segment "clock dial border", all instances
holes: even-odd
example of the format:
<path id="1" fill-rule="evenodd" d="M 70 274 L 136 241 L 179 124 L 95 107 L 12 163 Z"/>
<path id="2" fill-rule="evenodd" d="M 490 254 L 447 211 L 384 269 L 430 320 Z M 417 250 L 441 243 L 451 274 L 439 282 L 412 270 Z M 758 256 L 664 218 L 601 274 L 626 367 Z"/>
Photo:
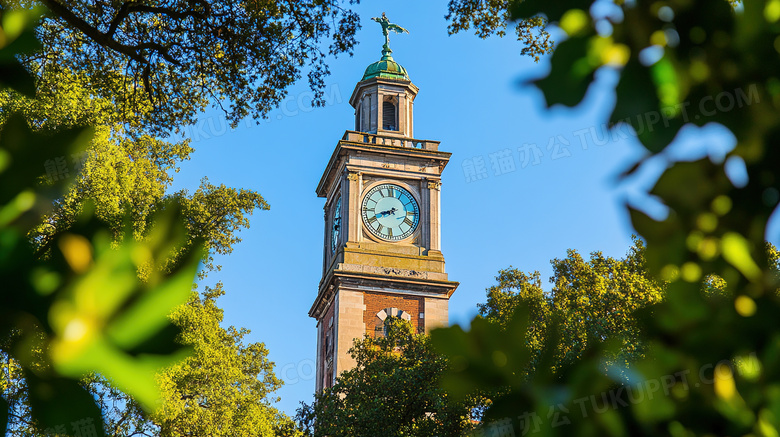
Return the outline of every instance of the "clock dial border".
<path id="1" fill-rule="evenodd" d="M 401 242 L 411 238 L 420 230 L 421 212 L 419 203 L 412 190 L 396 182 L 382 181 L 365 190 L 360 203 L 360 212 L 363 226 L 368 230 L 367 234 L 384 242 Z M 380 201 L 394 197 L 397 202 L 390 200 L 385 202 L 399 207 L 394 210 L 383 211 L 386 217 L 379 217 L 375 208 L 380 202 L 373 198 L 378 191 L 380 195 Z M 403 222 L 397 226 L 390 227 L 382 224 L 382 220 L 386 223 L 397 210 L 402 208 L 406 214 Z M 368 208 L 368 202 L 374 200 L 374 208 Z M 401 234 L 393 235 L 393 229 L 400 230 Z M 401 197 L 407 198 L 409 203 L 402 202 Z M 410 227 L 404 231 L 402 224 Z M 369 217 L 369 211 L 373 211 L 374 215 Z M 371 226 L 380 221 L 378 227 Z"/>

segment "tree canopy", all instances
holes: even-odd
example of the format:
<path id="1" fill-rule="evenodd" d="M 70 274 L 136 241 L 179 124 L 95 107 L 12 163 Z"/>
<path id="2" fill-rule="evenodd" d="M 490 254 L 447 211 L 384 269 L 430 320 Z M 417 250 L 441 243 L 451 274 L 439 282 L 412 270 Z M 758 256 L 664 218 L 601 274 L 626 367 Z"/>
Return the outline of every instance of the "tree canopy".
<path id="1" fill-rule="evenodd" d="M 213 254 L 228 254 L 241 239 L 234 233 L 249 226 L 248 214 L 269 207 L 257 192 L 212 184 L 205 178 L 196 192 L 167 193 L 178 164 L 193 152 L 187 142 L 166 142 L 148 134 L 127 135 L 121 108 L 114 107 L 109 96 L 94 95 L 83 74 L 63 69 L 44 72 L 49 80 L 37 79 L 35 97 L 26 87 L 0 89 L 0 157 L 13 159 L 14 165 L 0 177 L 5 178 L 3 202 L 31 192 L 35 202 L 20 209 L 15 203 L 3 204 L 3 235 L 16 246 L 3 246 L 2 255 L 15 261 L 3 263 L 3 278 L 10 274 L 21 281 L 3 292 L 3 323 L 0 342 L 3 410 L 9 413 L 7 434 L 22 436 L 50 433 L 76 435 L 94 429 L 97 435 L 125 436 L 137 432 L 191 433 L 189 429 L 210 429 L 211 435 L 270 435 L 276 430 L 292 428 L 292 422 L 273 408 L 271 394 L 279 385 L 262 343 L 242 344 L 246 330 L 220 327 L 221 313 L 215 303 L 223 288 L 206 289 L 202 298 L 191 290 L 195 270 L 202 261 L 201 277 L 214 268 Z M 63 349 L 64 325 L 48 322 L 65 304 L 74 318 L 96 319 L 93 333 L 100 339 L 79 354 L 74 351 L 66 360 L 49 352 Z M 20 58 L 29 61 L 36 47 L 31 26 L 35 11 L 3 9 L 3 24 L 18 19 L 31 28 L 15 36 L 5 27 L 2 50 L 26 50 Z M 165 412 L 152 413 L 157 392 L 167 400 Z M 17 83 L 27 83 L 24 69 L 10 62 Z M 221 377 L 209 384 L 199 376 L 208 372 Z M 193 356 L 184 360 L 185 345 L 193 348 Z M 96 299 L 108 299 L 113 305 L 89 303 Z M 174 284 L 162 281 L 170 276 Z"/>
<path id="2" fill-rule="evenodd" d="M 268 351 L 262 343 L 243 344 L 243 338 L 250 332 L 246 329 L 232 327 L 222 328 L 223 312 L 216 304 L 216 299 L 225 293 L 219 282 L 215 288 L 206 287 L 201 295 L 194 291 L 188 303 L 175 310 L 172 315 L 172 322 L 182 330 L 180 342 L 193 348 L 193 354 L 181 362 L 169 367 L 159 374 L 158 379 L 164 395 L 163 407 L 152 415 L 151 420 L 158 428 L 160 437 L 185 435 L 234 436 L 270 436 L 283 429 L 292 429 L 293 422 L 271 405 L 276 399 L 270 395 L 283 385 L 273 372 L 273 363 L 267 360 Z"/>
<path id="3" fill-rule="evenodd" d="M 211 104 L 220 107 L 230 122 L 235 123 L 247 116 L 263 117 L 285 97 L 287 88 L 305 74 L 315 95 L 314 104 L 322 103 L 324 80 L 328 73 L 325 57 L 350 52 L 356 43 L 354 36 L 360 25 L 357 15 L 337 0 L 275 1 L 129 1 L 93 0 L 86 2 L 67 0 L 40 0 L 34 2 L 7 0 L 7 7 L 43 6 L 47 10 L 37 31 L 42 49 L 24 58 L 25 66 L 35 73 L 39 89 L 51 90 L 77 83 L 90 91 L 92 95 L 113 108 L 112 117 L 131 131 L 165 135 L 182 125 L 194 123 L 197 113 Z"/>
<path id="4" fill-rule="evenodd" d="M 587 262 L 577 251 L 569 250 L 566 258 L 552 260 L 553 274 L 549 281 L 553 286 L 549 293 L 543 290 L 539 272 L 528 274 L 512 267 L 500 271 L 496 278 L 497 284 L 487 289 L 487 301 L 483 304 L 478 304 L 480 315 L 489 321 L 507 327 L 518 308 L 522 306 L 529 311 L 529 325 L 525 341 L 535 357 L 531 362 L 532 366 L 538 361 L 548 343 L 547 336 L 558 339 L 555 345 L 553 371 L 570 366 L 583 357 L 591 342 L 617 341 L 621 344 L 616 355 L 605 364 L 614 365 L 616 360 L 626 366 L 642 357 L 645 348 L 634 315 L 634 311 L 662 301 L 665 287 L 648 275 L 645 267 L 644 244 L 636 238 L 626 257 L 622 259 L 607 258 L 600 252 L 594 252 Z M 531 378 L 534 368 L 527 369 Z"/>
<path id="5" fill-rule="evenodd" d="M 428 335 L 415 333 L 411 324 L 399 318 L 391 318 L 386 323 L 387 329 L 385 337 L 357 339 L 350 353 L 357 363 L 353 369 L 344 371 L 337 377 L 334 386 L 315 394 L 315 399 L 312 405 L 303 404 L 296 417 L 307 435 L 318 436 L 354 436 L 358 435 L 389 436 L 407 435 L 412 436 L 459 435 L 472 428 L 482 406 L 481 399 L 475 396 L 459 402 L 453 402 L 446 392 L 440 388 L 439 377 L 448 365 L 447 359 L 433 351 Z"/>

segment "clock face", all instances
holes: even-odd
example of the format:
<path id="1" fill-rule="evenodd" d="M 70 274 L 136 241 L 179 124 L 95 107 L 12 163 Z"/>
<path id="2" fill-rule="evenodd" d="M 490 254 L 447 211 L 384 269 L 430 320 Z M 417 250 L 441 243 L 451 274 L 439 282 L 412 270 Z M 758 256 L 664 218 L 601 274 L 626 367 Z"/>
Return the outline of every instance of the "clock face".
<path id="1" fill-rule="evenodd" d="M 341 227 L 341 198 L 339 197 L 335 205 L 334 209 L 332 213 L 333 214 L 331 232 L 331 248 L 332 252 L 335 252 L 337 245 L 340 233 Z"/>
<path id="2" fill-rule="evenodd" d="M 409 237 L 417 228 L 419 221 L 419 208 L 417 202 L 409 191 L 397 185 L 391 184 L 381 184 L 371 189 L 365 196 L 362 203 L 362 216 L 365 225 L 373 235 L 383 240 L 396 241 Z"/>

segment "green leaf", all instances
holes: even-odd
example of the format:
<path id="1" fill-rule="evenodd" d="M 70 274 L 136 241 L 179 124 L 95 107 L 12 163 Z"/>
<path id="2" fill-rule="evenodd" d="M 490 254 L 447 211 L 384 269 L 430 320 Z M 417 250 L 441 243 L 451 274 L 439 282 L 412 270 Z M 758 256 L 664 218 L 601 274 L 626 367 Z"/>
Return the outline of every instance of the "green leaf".
<path id="1" fill-rule="evenodd" d="M 36 188 L 36 203 L 47 204 L 56 196 L 61 194 L 64 187 L 76 175 L 69 167 L 70 154 L 85 150 L 92 136 L 92 128 L 78 128 L 60 131 L 56 134 L 36 132 L 32 131 L 21 114 L 12 114 L 0 132 L 0 149 L 7 155 L 10 162 L 4 171 L 0 171 L 0 205 L 6 205 L 26 188 Z M 49 193 L 40 186 L 40 179 L 47 175 L 47 170 L 50 174 L 51 180 L 59 189 Z M 40 194 L 48 194 L 45 196 L 37 196 Z"/>
<path id="2" fill-rule="evenodd" d="M 79 383 L 72 379 L 57 377 L 42 377 L 28 370 L 24 375 L 29 388 L 29 399 L 33 418 L 37 423 L 41 430 L 49 428 L 56 429 L 61 427 L 67 430 L 67 436 L 83 435 L 72 431 L 75 423 L 82 424 L 90 430 L 94 430 L 94 434 L 85 434 L 100 437 L 105 436 L 101 411 L 95 404 L 92 396 Z"/>
<path id="3" fill-rule="evenodd" d="M 544 93 L 547 107 L 557 104 L 561 104 L 572 107 L 581 102 L 594 78 L 594 68 L 590 63 L 587 57 L 588 45 L 591 39 L 589 34 L 571 37 L 559 44 L 554 53 L 551 60 L 552 68 L 548 76 L 533 83 Z"/>
<path id="4" fill-rule="evenodd" d="M 163 263 L 173 247 L 181 247 L 187 240 L 176 204 L 168 204 L 163 213 L 157 215 L 156 225 L 148 239 L 141 241 L 129 240 L 117 249 L 112 248 L 112 243 L 103 232 L 95 232 L 91 240 L 68 233 L 57 236 L 54 243 L 74 270 L 80 257 L 87 257 L 89 268 L 77 276 L 73 284 L 57 296 L 49 312 L 49 320 L 55 335 L 51 348 L 54 367 L 63 375 L 78 378 L 95 370 L 122 390 L 132 396 L 148 411 L 155 407 L 160 396 L 155 375 L 159 370 L 185 358 L 189 352 L 187 348 L 169 351 L 167 355 L 138 354 L 138 347 L 143 344 L 152 349 L 159 349 L 158 343 L 170 344 L 170 314 L 189 297 L 193 281 L 203 254 L 197 241 L 170 273 L 162 273 Z M 142 283 L 137 276 L 139 270 L 149 270 L 146 280 Z M 155 259 L 154 254 L 162 255 Z"/>
<path id="5" fill-rule="evenodd" d="M 34 79 L 26 70 L 22 65 L 17 62 L 5 62 L 0 64 L 0 78 L 2 78 L 1 83 L 6 86 L 10 87 L 27 96 L 34 96 L 35 92 L 35 83 Z"/>
<path id="6" fill-rule="evenodd" d="M 34 78 L 19 61 L 19 57 L 23 55 L 29 55 L 42 48 L 36 37 L 33 29 L 36 15 L 36 10 L 11 10 L 5 9 L 0 12 L 3 27 L 0 27 L 0 86 L 6 86 L 12 88 L 28 97 L 34 97 L 36 91 Z"/>
<path id="7" fill-rule="evenodd" d="M 664 149 L 674 138 L 684 123 L 672 107 L 663 108 L 658 96 L 657 85 L 653 79 L 649 69 L 641 64 L 636 57 L 632 57 L 623 69 L 616 89 L 617 99 L 616 104 L 609 121 L 611 125 L 623 122 L 632 126 L 642 144 L 651 152 L 658 152 Z M 668 74 L 661 71 L 666 69 L 660 69 L 658 75 L 662 78 L 667 78 Z M 673 85 L 665 84 L 667 88 Z"/>

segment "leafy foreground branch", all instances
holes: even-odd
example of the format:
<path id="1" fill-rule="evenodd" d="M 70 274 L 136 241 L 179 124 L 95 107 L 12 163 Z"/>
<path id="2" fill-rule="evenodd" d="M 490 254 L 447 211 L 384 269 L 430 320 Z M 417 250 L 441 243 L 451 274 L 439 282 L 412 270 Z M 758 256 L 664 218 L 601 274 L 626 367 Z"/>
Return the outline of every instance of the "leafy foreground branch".
<path id="1" fill-rule="evenodd" d="M 605 124 L 631 129 L 648 152 L 627 174 L 631 175 L 650 160 L 661 158 L 670 164 L 650 192 L 668 206 L 668 216 L 658 221 L 627 204 L 633 225 L 646 242 L 646 268 L 655 280 L 668 283 L 665 300 L 636 312 L 641 331 L 647 336 L 647 356 L 629 369 L 617 364 L 604 366 L 621 345 L 607 342 L 588 347 L 577 362 L 552 374 L 539 365 L 532 381 L 518 379 L 532 360 L 529 350 L 520 348 L 526 331 L 534 322 L 527 309 L 520 310 L 505 330 L 477 319 L 467 334 L 454 328 L 433 332 L 434 344 L 440 344 L 454 364 L 445 388 L 466 387 L 512 387 L 510 392 L 494 401 L 486 417 L 507 424 L 515 434 L 599 436 L 655 436 L 742 435 L 775 436 L 780 432 L 780 340 L 778 279 L 765 249 L 766 227 L 780 200 L 780 180 L 776 176 L 780 163 L 780 112 L 776 82 L 780 64 L 775 42 L 780 36 L 780 9 L 775 1 L 742 2 L 738 8 L 726 1 L 639 1 L 595 7 L 587 0 L 565 3 L 528 0 L 506 4 L 512 19 L 527 19 L 540 13 L 567 33 L 552 55 L 550 76 L 536 81 L 548 104 L 574 106 L 581 101 L 600 68 L 613 71 L 618 77 L 615 105 Z M 730 130 L 738 142 L 725 160 L 705 159 L 689 162 L 670 162 L 666 150 L 684 127 L 694 130 L 708 123 L 719 123 Z M 699 113 L 687 111 L 726 94 L 746 97 L 741 104 Z M 710 299 L 700 289 L 715 279 L 726 285 L 727 297 Z M 745 166 L 746 182 L 733 183 L 726 167 Z M 637 397 L 640 387 L 655 387 L 654 396 Z M 665 119 L 663 124 L 647 127 L 648 115 Z M 549 355 L 539 362 L 554 363 Z"/>
<path id="2" fill-rule="evenodd" d="M 153 409 L 159 397 L 154 374 L 161 368 L 182 359 L 187 354 L 166 331 L 170 324 L 168 313 L 186 300 L 202 256 L 199 241 L 181 257 L 181 262 L 169 270 L 160 269 L 172 251 L 184 243 L 186 236 L 178 205 L 170 204 L 156 212 L 150 238 L 144 241 L 128 239 L 119 247 L 114 247 L 111 232 L 88 211 L 67 231 L 52 236 L 50 255 L 44 259 L 36 258 L 27 236 L 38 210 L 51 203 L 38 182 L 41 158 L 86 143 L 82 133 L 48 136 L 31 132 L 22 118 L 17 117 L 4 124 L 0 138 L 0 149 L 12 163 L 0 175 L 4 193 L 0 200 L 2 218 L 0 274 L 5 285 L 2 295 L 0 337 L 4 339 L 3 349 L 8 352 L 8 375 L 4 374 L 4 387 L 20 377 L 9 373 L 12 368 L 22 369 L 33 429 L 49 429 L 64 433 L 63 427 L 75 423 L 92 423 L 99 435 L 104 435 L 101 412 L 90 394 L 78 381 L 93 370 L 103 375 L 147 410 Z M 22 404 L 11 405 L 4 399 L 0 416 L 4 429 L 10 412 L 11 421 L 24 418 Z M 139 268 L 148 271 L 144 282 L 138 279 Z"/>
<path id="3" fill-rule="evenodd" d="M 89 372 L 98 371 L 135 398 L 146 409 L 152 409 L 159 395 L 154 379 L 155 370 L 181 359 L 185 350 L 166 339 L 167 313 L 186 299 L 202 255 L 197 241 L 182 257 L 178 266 L 167 271 L 156 268 L 174 247 L 180 246 L 185 235 L 177 204 L 170 204 L 156 212 L 154 229 L 147 241 L 128 241 L 118 248 L 113 248 L 111 234 L 93 216 L 88 207 L 71 229 L 53 236 L 49 257 L 37 259 L 26 236 L 64 186 L 41 184 L 41 159 L 82 151 L 92 136 L 88 129 L 74 129 L 51 135 L 31 131 L 22 117 L 13 115 L 3 126 L 0 135 L 0 274 L 3 280 L 0 331 L 4 350 L 9 351 L 8 370 L 17 365 L 26 383 L 32 419 L 39 427 L 60 431 L 68 424 L 91 426 L 99 436 L 104 435 L 100 411 L 91 396 L 77 381 Z M 28 12 L 2 10 L 2 67 L 5 71 L 2 81 L 26 93 L 32 80 L 15 58 L 36 48 L 33 21 Z M 0 401 L 0 428 L 19 418 L 19 407 L 3 397 Z M 20 375 L 3 372 L 3 389 L 19 379 Z M 138 281 L 137 270 L 151 266 L 146 282 Z"/>
<path id="4" fill-rule="evenodd" d="M 104 106 L 80 85 L 50 90 L 35 87 L 31 76 L 17 60 L 17 55 L 29 56 L 39 48 L 33 31 L 37 15 L 32 11 L 3 10 L 0 65 L 3 83 L 15 88 L 0 91 L 3 109 L 0 139 L 0 269 L 6 286 L 0 294 L 0 391 L 0 427 L 11 436 L 45 435 L 110 436 L 147 435 L 176 436 L 197 432 L 212 435 L 295 435 L 291 421 L 271 406 L 271 393 L 280 386 L 262 343 L 243 344 L 247 331 L 221 327 L 222 315 L 214 300 L 223 293 L 221 284 L 204 290 L 202 297 L 191 289 L 196 272 L 205 261 L 203 273 L 215 267 L 203 247 L 224 255 L 240 240 L 233 232 L 249 225 L 245 215 L 268 206 L 256 192 L 203 183 L 198 191 L 164 196 L 171 170 L 192 151 L 184 144 L 168 144 L 150 137 L 122 138 L 103 126 L 94 129 L 72 128 L 73 124 L 116 122 Z M 69 168 L 70 156 L 83 157 L 78 168 Z"/>

